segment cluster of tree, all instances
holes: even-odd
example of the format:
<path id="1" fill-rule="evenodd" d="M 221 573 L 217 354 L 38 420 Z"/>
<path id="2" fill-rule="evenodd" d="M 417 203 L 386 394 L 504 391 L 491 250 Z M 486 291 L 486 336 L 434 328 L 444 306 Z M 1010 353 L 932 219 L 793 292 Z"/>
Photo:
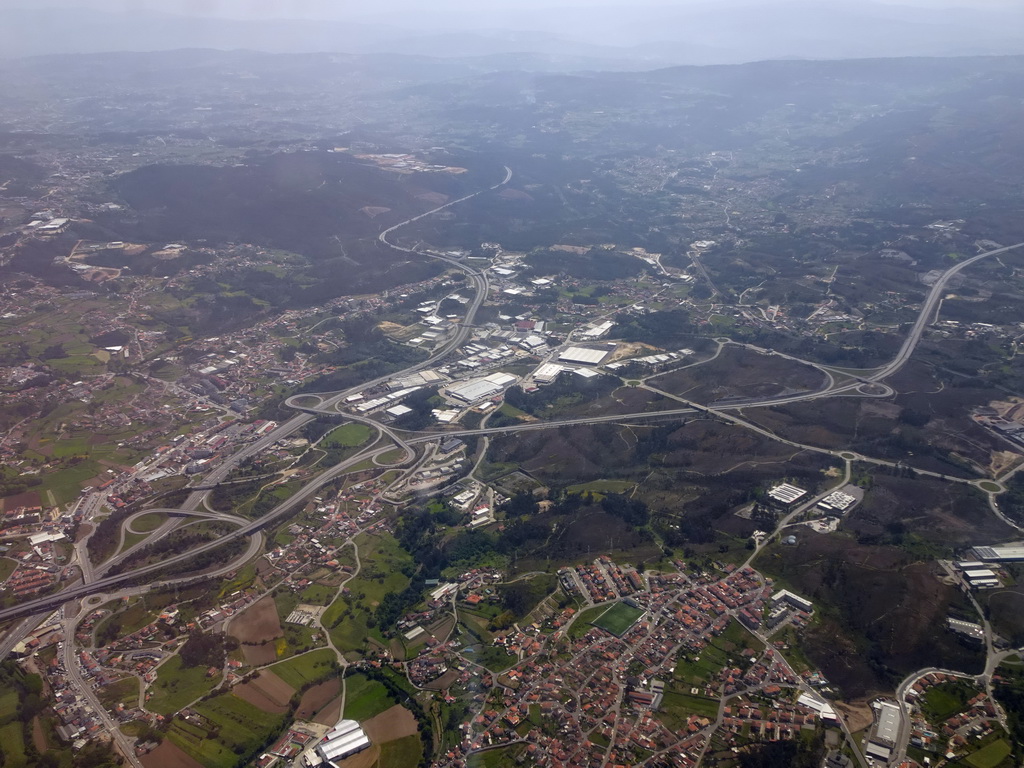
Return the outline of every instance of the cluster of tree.
<path id="1" fill-rule="evenodd" d="M 601 501 L 601 508 L 606 512 L 620 518 L 630 525 L 637 528 L 647 525 L 650 518 L 649 511 L 646 503 L 638 499 L 633 499 L 620 494 L 607 494 Z M 576 494 L 568 494 L 571 496 Z"/>
<path id="2" fill-rule="evenodd" d="M 1015 759 L 1013 764 L 1019 765 L 1021 759 L 1024 755 L 1024 671 L 1017 667 L 1003 664 L 998 670 L 998 674 L 995 678 L 994 693 L 997 700 L 1002 706 L 1006 714 L 1012 743 L 1015 747 L 1014 752 Z"/>
<path id="3" fill-rule="evenodd" d="M 1024 476 L 1018 474 L 1013 476 L 1006 486 L 1006 492 L 999 497 L 999 506 L 1007 516 L 1016 521 L 1020 522 L 1024 522 Z"/>
<path id="4" fill-rule="evenodd" d="M 527 393 L 519 386 L 510 388 L 505 394 L 505 402 L 511 406 L 532 415 L 543 418 L 554 417 L 562 414 L 569 409 L 584 402 L 596 400 L 609 394 L 622 384 L 617 377 L 602 375 L 587 379 L 571 374 L 562 374 L 552 383 L 544 386 L 534 392 Z M 496 426 L 493 415 L 489 425 Z"/>
<path id="5" fill-rule="evenodd" d="M 174 531 L 157 541 L 147 545 L 110 569 L 110 576 L 125 572 L 154 557 L 176 555 L 208 542 L 231 530 L 232 526 L 214 521 L 208 524 L 205 530 L 199 531 L 189 528 Z"/>
<path id="6" fill-rule="evenodd" d="M 407 587 L 400 592 L 389 592 L 381 600 L 374 612 L 373 620 L 378 628 L 386 634 L 392 633 L 396 622 L 422 600 L 425 586 L 425 577 L 421 574 L 415 574 Z"/>
<path id="7" fill-rule="evenodd" d="M 627 341 L 648 343 L 658 347 L 679 348 L 687 345 L 691 341 L 695 328 L 687 311 L 682 308 L 639 315 L 623 314 L 616 318 L 617 324 L 612 332 L 613 336 L 620 337 Z"/>
<path id="8" fill-rule="evenodd" d="M 553 591 L 557 583 L 556 577 L 548 573 L 534 578 L 517 581 L 498 587 L 498 593 L 502 608 L 510 614 L 513 621 L 524 617 L 545 597 Z"/>
<path id="9" fill-rule="evenodd" d="M 114 554 L 120 539 L 120 532 L 123 522 L 131 513 L 127 507 L 113 512 L 107 517 L 99 522 L 87 545 L 88 555 L 93 563 L 102 563 Z"/>
<path id="10" fill-rule="evenodd" d="M 820 727 L 810 740 L 799 739 L 787 741 L 773 741 L 756 744 L 739 753 L 739 768 L 817 768 L 821 766 L 826 753 L 824 731 Z"/>
<path id="11" fill-rule="evenodd" d="M 183 668 L 201 667 L 223 667 L 228 651 L 239 648 L 237 640 L 222 633 L 205 633 L 200 630 L 192 630 L 179 651 Z"/>
<path id="12" fill-rule="evenodd" d="M 4 468 L 3 474 L 0 474 L 0 498 L 20 494 L 34 487 L 41 485 L 42 479 L 36 475 L 20 475 L 13 469 L 10 470 L 12 474 L 7 473 L 8 468 Z"/>
<path id="13" fill-rule="evenodd" d="M 223 511 L 233 511 L 244 502 L 250 499 L 268 482 L 264 479 L 256 479 L 245 482 L 225 482 L 219 483 L 212 489 L 209 499 L 213 509 Z"/>
<path id="14" fill-rule="evenodd" d="M 411 394 L 402 401 L 402 405 L 412 410 L 408 413 L 395 419 L 395 426 L 405 430 L 417 431 L 425 429 L 434 423 L 432 412 L 434 408 L 440 406 L 443 402 L 437 397 L 435 389 L 423 388 Z"/>

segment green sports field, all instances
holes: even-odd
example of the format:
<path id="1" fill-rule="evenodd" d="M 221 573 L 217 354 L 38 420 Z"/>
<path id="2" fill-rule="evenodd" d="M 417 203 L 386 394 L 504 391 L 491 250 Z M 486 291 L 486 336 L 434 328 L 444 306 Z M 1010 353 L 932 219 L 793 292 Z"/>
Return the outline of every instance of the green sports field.
<path id="1" fill-rule="evenodd" d="M 600 617 L 593 621 L 594 626 L 601 628 L 618 637 L 622 636 L 645 612 L 641 609 L 632 607 L 623 602 L 610 606 Z"/>

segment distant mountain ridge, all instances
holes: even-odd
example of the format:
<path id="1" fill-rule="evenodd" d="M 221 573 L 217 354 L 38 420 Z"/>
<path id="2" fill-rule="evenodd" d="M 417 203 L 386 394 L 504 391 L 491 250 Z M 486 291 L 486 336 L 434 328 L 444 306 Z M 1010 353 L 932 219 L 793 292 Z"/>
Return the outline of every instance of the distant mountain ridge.
<path id="1" fill-rule="evenodd" d="M 398 53 L 442 57 L 530 54 L 547 58 L 545 68 L 654 68 L 680 64 L 723 64 L 786 58 L 824 59 L 899 56 L 952 56 L 1024 53 L 1024 8 L 955 8 L 938 11 L 865 3 L 861 4 L 795 2 L 770 5 L 731 2 L 713 6 L 639 7 L 627 13 L 613 7 L 525 9 L 477 21 L 428 9 L 403 14 L 401 18 L 363 15 L 350 21 L 248 20 L 185 17 L 151 12 L 109 13 L 79 9 L 16 8 L 0 10 L 0 56 L 10 58 L 57 53 L 88 53 L 110 51 L 148 51 L 187 48 L 245 49 L 277 53 L 329 52 L 358 53 Z"/>

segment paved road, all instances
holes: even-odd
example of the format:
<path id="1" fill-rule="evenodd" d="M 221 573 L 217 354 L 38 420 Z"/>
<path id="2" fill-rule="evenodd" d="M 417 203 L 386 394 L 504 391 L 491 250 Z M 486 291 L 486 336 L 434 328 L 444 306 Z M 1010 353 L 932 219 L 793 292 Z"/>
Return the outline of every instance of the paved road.
<path id="1" fill-rule="evenodd" d="M 116 748 L 133 768 L 145 768 L 135 754 L 133 743 L 121 731 L 118 724 L 112 719 L 100 702 L 91 684 L 82 678 L 80 663 L 75 653 L 75 632 L 78 621 L 78 616 L 67 617 L 62 621 L 64 636 L 62 644 L 62 658 L 68 680 L 71 684 L 86 701 L 103 723 Z"/>
<path id="2" fill-rule="evenodd" d="M 1000 254 L 1024 246 L 1024 242 L 983 252 L 961 262 L 946 271 L 933 285 L 911 330 L 893 361 L 864 378 L 873 381 L 879 381 L 892 375 L 907 362 L 913 353 L 926 327 L 934 320 L 935 310 L 942 298 L 946 286 L 953 277 L 965 268 L 987 257 Z"/>
<path id="3" fill-rule="evenodd" d="M 356 464 L 390 450 L 391 445 L 361 453 L 325 472 L 305 485 L 290 498 L 263 517 L 216 541 L 153 565 L 114 577 L 107 577 L 63 591 L 57 595 L 28 602 L 0 612 L 0 620 L 23 616 L 54 606 L 65 600 L 81 597 L 190 559 L 195 556 L 212 550 L 235 538 L 251 535 L 293 510 L 296 504 Z M 352 419 L 372 423 L 410 453 L 412 445 L 458 435 L 485 435 L 586 424 L 667 418 L 694 413 L 700 410 L 712 412 L 779 404 L 833 396 L 862 387 L 862 382 L 837 387 L 833 386 L 815 392 L 745 401 L 736 401 L 709 408 L 692 407 L 647 413 L 613 415 L 548 422 L 534 422 L 498 428 L 462 430 L 403 439 L 389 429 L 364 418 Z M 462 269 L 474 281 L 477 291 L 463 324 L 450 341 L 428 359 L 399 373 L 393 373 L 338 393 L 316 395 L 322 399 L 319 411 L 336 407 L 349 394 L 431 365 L 462 344 L 468 336 L 476 313 L 487 297 L 488 285 L 486 275 L 476 268 L 444 256 L 424 254 Z M 947 270 L 933 286 L 910 333 L 893 362 L 864 376 L 866 380 L 877 381 L 895 373 L 910 358 L 949 280 L 966 267 L 986 257 L 1024 246 L 1020 243 L 979 254 Z M 268 434 L 240 450 L 202 479 L 202 486 L 209 487 L 222 480 L 245 459 L 256 454 L 315 419 L 313 413 L 302 413 L 284 423 Z M 489 190 L 481 190 L 400 223 L 382 232 L 378 240 L 390 247 L 410 253 L 418 252 L 388 242 L 388 236 L 399 228 Z M 182 505 L 183 512 L 198 509 L 208 490 L 195 490 Z M 504 186 L 512 177 L 512 170 L 506 167 L 506 177 L 490 190 Z"/>

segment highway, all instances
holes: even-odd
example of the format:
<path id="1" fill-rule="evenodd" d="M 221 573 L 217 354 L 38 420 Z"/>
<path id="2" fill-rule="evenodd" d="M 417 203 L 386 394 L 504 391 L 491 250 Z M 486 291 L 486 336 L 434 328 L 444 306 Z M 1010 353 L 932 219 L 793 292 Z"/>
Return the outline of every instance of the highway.
<path id="1" fill-rule="evenodd" d="M 54 595 L 30 601 L 0 612 L 0 621 L 34 614 L 57 607 L 64 602 L 101 592 L 131 579 L 138 578 L 212 550 L 242 536 L 249 536 L 293 509 L 294 505 L 352 466 L 368 458 L 374 458 L 394 448 L 390 445 L 371 451 L 365 451 L 320 475 L 258 521 L 246 524 L 224 537 L 153 565 L 113 577 L 98 577 L 89 559 L 84 542 L 76 550 L 83 573 L 83 584 L 66 589 Z M 430 257 L 447 263 L 465 272 L 476 290 L 463 322 L 451 339 L 426 359 L 400 372 L 388 374 L 337 393 L 310 393 L 290 398 L 285 402 L 291 407 L 302 408 L 294 403 L 305 396 L 320 398 L 320 408 L 329 412 L 352 393 L 378 385 L 390 379 L 429 367 L 463 344 L 470 334 L 476 313 L 486 300 L 489 292 L 489 281 L 485 272 L 454 259 L 434 254 L 422 254 L 389 241 L 387 237 L 402 227 L 484 193 L 507 185 L 513 177 L 512 169 L 505 165 L 503 179 L 495 185 L 449 202 L 397 224 L 381 232 L 377 239 L 386 246 L 407 253 Z M 196 487 L 175 512 L 193 512 L 199 509 L 210 489 L 227 478 L 243 461 L 262 452 L 278 441 L 291 435 L 316 418 L 316 412 L 303 411 L 260 438 L 237 451 L 195 483 Z M 26 620 L 6 634 L 1 649 L 0 660 L 39 623 Z M 394 432 L 372 420 L 345 415 L 351 420 L 368 423 L 406 450 L 406 459 L 411 461 L 415 455 L 413 449 Z M 88 503 L 102 504 L 102 494 L 92 494 Z M 262 536 L 253 538 L 248 553 L 255 557 L 254 545 L 262 540 Z M 158 533 L 162 536 L 169 532 L 162 527 Z M 156 539 L 149 536 L 144 544 Z M 104 567 L 113 567 L 109 561 Z"/>
<path id="2" fill-rule="evenodd" d="M 494 428 L 471 429 L 418 435 L 406 438 L 369 418 L 344 414 L 345 418 L 371 425 L 404 449 L 410 460 L 415 454 L 412 446 L 455 436 L 506 434 L 522 431 L 601 423 L 626 423 L 677 417 L 702 412 L 716 413 L 721 411 L 760 407 L 834 396 L 860 389 L 866 381 L 877 382 L 896 372 L 910 359 L 950 279 L 965 268 L 984 258 L 1024 246 L 1020 243 L 978 254 L 950 268 L 933 285 L 909 334 L 895 358 L 884 367 L 867 372 L 862 381 L 837 386 L 831 374 L 825 387 L 817 391 L 753 400 L 732 401 L 710 407 L 687 407 L 662 411 L 619 414 L 544 422 L 533 422 Z M 404 252 L 441 260 L 465 272 L 477 289 L 463 322 L 451 339 L 428 358 L 402 371 L 389 374 L 337 393 L 310 393 L 289 398 L 286 404 L 304 411 L 238 451 L 205 476 L 177 512 L 195 512 L 210 488 L 223 480 L 244 460 L 259 453 L 315 419 L 317 413 L 337 414 L 337 406 L 350 394 L 430 366 L 463 344 L 471 332 L 474 317 L 488 296 L 489 285 L 486 273 L 472 266 L 442 255 L 426 254 L 389 242 L 388 236 L 404 226 L 508 183 L 513 172 L 506 166 L 504 179 L 490 188 L 473 193 L 401 222 L 381 232 L 378 238 L 384 245 Z M 389 444 L 368 449 L 329 469 L 307 483 L 291 497 L 257 520 L 249 522 L 221 538 L 155 564 L 112 577 L 102 576 L 54 595 L 34 600 L 0 611 L 0 621 L 22 617 L 56 607 L 68 600 L 80 598 L 189 560 L 238 538 L 252 535 L 291 512 L 299 502 L 311 496 L 321 487 L 357 464 L 395 449 Z M 316 397 L 320 401 L 317 408 L 299 405 L 300 398 Z"/>
<path id="3" fill-rule="evenodd" d="M 936 308 L 941 300 L 946 286 L 953 277 L 965 268 L 987 257 L 1007 252 L 1024 246 L 1024 242 L 983 252 L 967 259 L 945 271 L 933 285 L 911 330 L 893 361 L 863 378 L 873 381 L 879 381 L 890 376 L 902 367 L 911 357 L 926 327 L 933 321 Z"/>

